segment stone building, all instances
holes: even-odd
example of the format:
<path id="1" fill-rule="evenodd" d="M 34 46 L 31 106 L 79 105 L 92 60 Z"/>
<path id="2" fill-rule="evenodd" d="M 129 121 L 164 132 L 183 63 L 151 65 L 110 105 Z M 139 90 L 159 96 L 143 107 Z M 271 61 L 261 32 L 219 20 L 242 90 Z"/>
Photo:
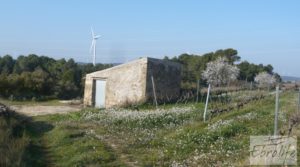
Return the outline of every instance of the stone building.
<path id="1" fill-rule="evenodd" d="M 154 88 L 158 101 L 166 101 L 176 99 L 180 93 L 180 84 L 181 80 L 180 71 L 181 65 L 177 63 L 165 60 L 150 58 L 140 58 L 140 59 L 124 64 L 120 65 L 100 71 L 94 72 L 86 75 L 84 97 L 84 106 L 103 108 L 120 107 L 133 104 L 140 104 L 148 101 L 152 102 L 154 98 L 153 84 L 154 82 Z"/>

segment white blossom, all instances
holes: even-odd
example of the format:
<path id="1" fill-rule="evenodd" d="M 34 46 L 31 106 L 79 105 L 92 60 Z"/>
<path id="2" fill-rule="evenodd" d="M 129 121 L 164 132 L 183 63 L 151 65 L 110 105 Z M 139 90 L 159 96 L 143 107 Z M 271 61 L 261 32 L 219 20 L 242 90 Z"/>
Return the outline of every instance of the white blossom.
<path id="1" fill-rule="evenodd" d="M 272 86 L 277 82 L 275 76 L 270 74 L 266 72 L 262 72 L 258 74 L 255 78 L 255 83 L 256 81 L 259 85 L 259 87 L 265 87 Z"/>
<path id="2" fill-rule="evenodd" d="M 207 80 L 207 82 L 213 85 L 224 85 L 231 81 L 236 80 L 239 74 L 239 69 L 234 65 L 230 65 L 228 62 L 227 63 L 225 58 L 218 58 L 216 61 L 210 62 L 207 64 L 207 66 L 206 70 L 202 73 L 202 77 Z"/>

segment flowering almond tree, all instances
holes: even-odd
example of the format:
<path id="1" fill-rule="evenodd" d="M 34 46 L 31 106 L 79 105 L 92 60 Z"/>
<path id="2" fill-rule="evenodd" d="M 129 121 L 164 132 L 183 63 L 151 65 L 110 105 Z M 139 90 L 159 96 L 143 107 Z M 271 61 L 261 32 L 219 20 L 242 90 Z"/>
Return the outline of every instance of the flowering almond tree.
<path id="1" fill-rule="evenodd" d="M 239 69 L 234 65 L 229 64 L 226 60 L 225 58 L 221 57 L 222 58 L 218 58 L 216 61 L 210 62 L 207 65 L 207 66 L 206 70 L 202 73 L 202 77 L 207 80 L 208 83 L 214 85 L 214 86 L 218 86 L 225 85 L 231 81 L 236 80 L 239 74 Z"/>
<path id="2" fill-rule="evenodd" d="M 259 87 L 264 87 L 273 86 L 277 81 L 274 75 L 272 75 L 266 72 L 263 72 L 259 73 L 257 76 L 256 74 L 255 81 L 256 82 L 259 84 Z"/>

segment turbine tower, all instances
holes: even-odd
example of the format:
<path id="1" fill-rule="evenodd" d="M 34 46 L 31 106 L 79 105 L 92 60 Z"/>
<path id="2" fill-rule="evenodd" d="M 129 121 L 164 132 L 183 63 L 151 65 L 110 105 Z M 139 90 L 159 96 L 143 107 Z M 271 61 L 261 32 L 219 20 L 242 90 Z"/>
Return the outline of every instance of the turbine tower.
<path id="1" fill-rule="evenodd" d="M 91 53 L 93 53 L 93 64 L 95 67 L 96 63 L 96 41 L 99 37 L 100 39 L 100 35 L 95 35 L 92 26 L 91 28 L 92 38 L 92 42 L 90 50 Z"/>

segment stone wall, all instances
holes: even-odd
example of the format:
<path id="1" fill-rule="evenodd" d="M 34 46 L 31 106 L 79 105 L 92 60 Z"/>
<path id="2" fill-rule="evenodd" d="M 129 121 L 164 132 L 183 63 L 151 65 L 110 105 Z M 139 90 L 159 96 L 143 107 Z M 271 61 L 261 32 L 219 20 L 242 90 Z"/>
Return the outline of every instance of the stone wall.
<path id="1" fill-rule="evenodd" d="M 151 77 L 153 75 L 157 98 L 159 102 L 166 102 L 171 101 L 176 99 L 180 96 L 181 70 L 181 66 L 180 64 L 169 61 L 156 59 L 148 58 L 147 75 L 146 90 L 146 94 L 148 101 L 153 101 L 154 96 L 153 95 L 153 87 Z"/>
<path id="2" fill-rule="evenodd" d="M 151 101 L 153 98 L 153 93 L 151 77 L 152 75 L 154 77 L 157 95 L 159 100 L 167 100 L 174 99 L 179 96 L 180 90 L 180 65 L 169 61 L 165 61 L 157 59 L 147 58 L 142 58 L 135 61 L 110 68 L 105 70 L 99 71 L 86 75 L 84 98 L 84 106 L 94 106 L 94 102 L 95 82 L 97 79 L 106 80 L 106 84 L 105 107 L 107 108 L 125 106 L 131 104 L 143 103 L 147 101 Z"/>
<path id="3" fill-rule="evenodd" d="M 126 104 L 141 103 L 147 99 L 145 97 L 146 81 L 147 59 L 140 59 L 135 61 L 117 66 L 104 70 L 92 73 L 87 75 L 85 83 L 84 104 L 86 106 L 94 106 L 95 80 L 100 79 L 106 80 L 106 93 L 105 98 L 106 100 L 105 104 L 106 108 L 108 108 L 128 105 Z"/>

